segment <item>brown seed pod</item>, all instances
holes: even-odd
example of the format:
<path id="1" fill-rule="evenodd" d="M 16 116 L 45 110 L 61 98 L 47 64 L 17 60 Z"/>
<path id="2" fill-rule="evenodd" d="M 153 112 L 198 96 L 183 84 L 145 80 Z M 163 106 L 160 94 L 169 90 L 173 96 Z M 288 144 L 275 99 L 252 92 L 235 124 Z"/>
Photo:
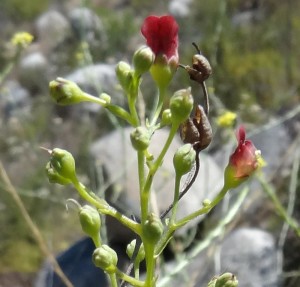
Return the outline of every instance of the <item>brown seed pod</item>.
<path id="1" fill-rule="evenodd" d="M 212 139 L 212 131 L 210 123 L 206 114 L 202 106 L 198 105 L 196 108 L 194 117 L 187 120 L 180 126 L 180 135 L 184 143 L 189 143 L 193 145 L 196 151 L 200 151 L 208 147 Z"/>
<path id="2" fill-rule="evenodd" d="M 188 66 L 180 65 L 182 67 L 186 70 L 190 77 L 190 79 L 195 81 L 201 84 L 206 80 L 207 80 L 212 73 L 212 69 L 210 64 L 206 57 L 205 57 L 201 54 L 200 50 L 196 44 L 192 43 L 195 48 L 196 48 L 197 52 L 198 53 L 193 56 L 192 63 L 192 67 Z"/>
<path id="3" fill-rule="evenodd" d="M 193 63 L 192 67 L 201 74 L 201 78 L 202 82 L 206 80 L 212 73 L 212 69 L 210 64 L 206 57 L 205 57 L 201 54 L 197 54 L 193 56 Z"/>

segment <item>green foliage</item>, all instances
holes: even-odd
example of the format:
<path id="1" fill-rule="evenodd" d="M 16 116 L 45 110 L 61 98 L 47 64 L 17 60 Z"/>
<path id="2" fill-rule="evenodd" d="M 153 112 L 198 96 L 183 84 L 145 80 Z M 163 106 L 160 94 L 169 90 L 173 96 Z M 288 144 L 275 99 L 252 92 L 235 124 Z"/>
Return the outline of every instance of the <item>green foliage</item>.
<path id="1" fill-rule="evenodd" d="M 2 5 L 2 11 L 5 11 L 10 17 L 16 21 L 23 20 L 32 20 L 45 10 L 48 6 L 50 2 L 49 0 L 42 0 L 44 1 L 36 0 L 25 1 L 21 0 L 1 0 L 0 8 Z"/>

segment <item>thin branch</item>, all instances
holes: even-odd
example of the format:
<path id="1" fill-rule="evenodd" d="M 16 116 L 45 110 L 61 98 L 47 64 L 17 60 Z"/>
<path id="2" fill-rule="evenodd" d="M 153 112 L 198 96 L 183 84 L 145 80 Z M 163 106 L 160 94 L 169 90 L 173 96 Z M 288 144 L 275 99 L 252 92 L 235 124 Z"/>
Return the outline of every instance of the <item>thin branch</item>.
<path id="1" fill-rule="evenodd" d="M 38 228 L 32 220 L 16 190 L 12 184 L 0 160 L 0 179 L 4 184 L 3 188 L 6 192 L 10 194 L 20 211 L 25 221 L 32 233 L 40 249 L 44 256 L 48 258 L 52 265 L 53 265 L 54 271 L 60 278 L 64 284 L 68 287 L 74 287 L 70 280 L 66 276 L 60 267 L 54 255 L 52 254 L 44 240 L 43 237 Z"/>

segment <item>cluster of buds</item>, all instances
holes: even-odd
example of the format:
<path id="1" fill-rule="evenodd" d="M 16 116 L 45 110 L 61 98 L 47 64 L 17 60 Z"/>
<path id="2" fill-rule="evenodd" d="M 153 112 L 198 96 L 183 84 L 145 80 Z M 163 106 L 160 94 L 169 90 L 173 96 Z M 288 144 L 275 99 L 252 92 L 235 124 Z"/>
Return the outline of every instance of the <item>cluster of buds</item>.
<path id="1" fill-rule="evenodd" d="M 77 203 L 79 211 L 79 219 L 83 232 L 93 239 L 96 248 L 92 256 L 94 264 L 109 274 L 115 287 L 115 276 L 118 276 L 134 286 L 155 286 L 156 279 L 155 272 L 155 263 L 158 256 L 174 234 L 175 230 L 197 216 L 211 210 L 224 196 L 229 189 L 237 187 L 253 174 L 259 166 L 260 155 L 250 140 L 246 140 L 246 134 L 243 127 L 239 128 L 237 136 L 238 146 L 231 156 L 224 174 L 224 187 L 215 200 L 205 200 L 199 210 L 176 224 L 176 213 L 178 202 L 189 189 L 196 179 L 200 166 L 199 162 L 200 152 L 207 148 L 212 140 L 212 129 L 209 119 L 209 98 L 205 82 L 213 72 L 208 60 L 201 54 L 197 45 L 193 44 L 197 51 L 192 60 L 192 66 L 179 64 L 178 49 L 178 26 L 173 16 L 150 16 L 145 19 L 140 32 L 145 37 L 147 46 L 142 46 L 133 55 L 132 64 L 122 61 L 116 65 L 116 75 L 120 85 L 126 97 L 128 105 L 127 109 L 113 104 L 110 95 L 103 93 L 98 98 L 88 94 L 81 90 L 77 84 L 62 78 L 58 78 L 50 83 L 49 87 L 51 96 L 57 104 L 62 105 L 76 104 L 85 101 L 96 103 L 105 108 L 114 115 L 125 121 L 133 127 L 130 138 L 133 147 L 137 152 L 139 177 L 141 212 L 140 220 L 135 221 L 121 214 L 105 202 L 106 209 L 101 210 L 102 201 L 94 194 L 88 191 L 77 179 L 74 158 L 69 152 L 57 148 L 49 151 L 51 157 L 46 169 L 49 181 L 64 185 L 72 183 L 84 200 L 88 201 L 90 205 L 81 206 Z M 118 270 L 117 266 L 118 258 L 117 253 L 106 244 L 102 244 L 100 236 L 101 221 L 99 212 L 112 216 L 136 233 L 138 239 L 131 242 L 127 247 L 127 254 L 134 264 L 134 268 L 138 268 L 141 261 L 145 259 L 147 272 L 145 283 L 139 280 L 138 275 L 134 278 Z M 160 215 L 155 214 L 150 208 L 150 196 L 154 176 L 162 164 L 165 154 L 179 129 L 183 145 L 174 153 L 173 162 L 176 175 L 174 193 L 174 201 L 166 211 Z M 140 85 L 142 76 L 149 71 L 158 90 L 158 101 L 152 118 L 141 119 L 137 110 L 136 99 L 141 96 Z M 166 101 L 166 90 L 178 67 L 183 67 L 189 75 L 190 79 L 199 83 L 204 94 L 204 104 L 195 103 L 191 88 L 182 89 L 175 92 L 170 99 Z M 155 131 L 166 126 L 170 126 L 168 138 L 156 159 L 151 155 L 148 149 L 151 145 L 151 138 Z M 236 287 L 238 283 L 234 275 L 226 273 L 209 281 L 208 287 Z M 194 165 L 196 166 L 193 176 L 184 189 L 180 192 L 181 177 L 191 171 Z M 172 210 L 171 218 L 163 223 L 162 219 L 167 215 Z M 165 109 L 163 104 L 170 103 Z M 236 119 L 231 116 L 231 123 Z M 147 167 L 148 174 L 144 175 Z"/>

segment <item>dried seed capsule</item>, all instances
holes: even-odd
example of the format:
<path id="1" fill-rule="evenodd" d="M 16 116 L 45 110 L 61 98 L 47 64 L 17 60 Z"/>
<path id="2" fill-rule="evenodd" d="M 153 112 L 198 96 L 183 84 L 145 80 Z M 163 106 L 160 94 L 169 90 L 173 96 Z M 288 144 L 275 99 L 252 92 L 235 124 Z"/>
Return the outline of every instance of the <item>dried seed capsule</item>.
<path id="1" fill-rule="evenodd" d="M 180 135 L 184 143 L 189 143 L 193 145 L 195 150 L 201 151 L 206 148 L 210 143 L 212 139 L 212 129 L 209 121 L 207 115 L 206 115 L 202 106 L 198 105 L 196 108 L 194 117 L 186 120 L 180 127 Z"/>

